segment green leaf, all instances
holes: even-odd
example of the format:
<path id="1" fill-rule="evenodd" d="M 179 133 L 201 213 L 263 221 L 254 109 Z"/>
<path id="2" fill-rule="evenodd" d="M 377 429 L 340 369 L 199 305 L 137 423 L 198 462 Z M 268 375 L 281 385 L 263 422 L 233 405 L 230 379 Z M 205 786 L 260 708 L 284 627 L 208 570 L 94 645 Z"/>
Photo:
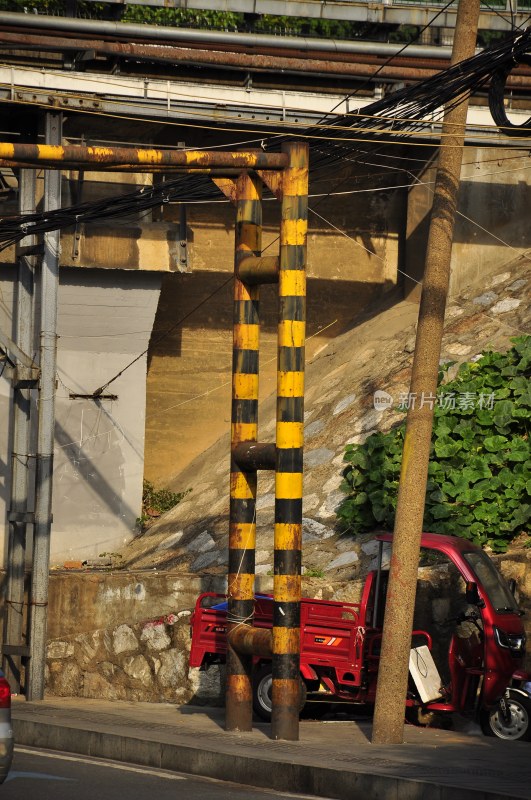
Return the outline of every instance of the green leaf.
<path id="1" fill-rule="evenodd" d="M 454 456 L 461 450 L 462 446 L 461 442 L 453 440 L 448 437 L 442 437 L 436 440 L 434 447 L 435 453 L 438 458 L 448 458 Z"/>
<path id="2" fill-rule="evenodd" d="M 493 411 L 493 420 L 495 425 L 499 428 L 503 427 L 511 423 L 515 407 L 515 404 L 508 400 L 502 400 L 495 403 Z"/>
<path id="3" fill-rule="evenodd" d="M 475 504 L 479 502 L 483 499 L 483 492 L 478 489 L 475 488 L 464 491 L 459 497 L 459 502 L 464 504 L 471 505 Z"/>
<path id="4" fill-rule="evenodd" d="M 490 452 L 497 452 L 506 446 L 508 442 L 507 438 L 503 436 L 495 435 L 496 436 L 486 437 L 483 442 L 483 445 L 486 450 Z"/>
<path id="5" fill-rule="evenodd" d="M 448 505 L 438 504 L 431 507 L 431 514 L 434 519 L 446 519 L 452 516 L 452 510 Z"/>

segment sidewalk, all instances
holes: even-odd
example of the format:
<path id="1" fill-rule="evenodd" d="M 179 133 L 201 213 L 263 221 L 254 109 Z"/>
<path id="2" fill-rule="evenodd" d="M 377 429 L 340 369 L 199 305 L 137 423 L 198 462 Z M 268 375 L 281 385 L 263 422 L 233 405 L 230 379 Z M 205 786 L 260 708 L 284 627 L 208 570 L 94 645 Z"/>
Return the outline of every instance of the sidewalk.
<path id="1" fill-rule="evenodd" d="M 325 721 L 302 720 L 300 728 L 300 742 L 286 742 L 269 740 L 269 725 L 257 723 L 252 733 L 238 734 L 223 731 L 223 709 L 53 697 L 39 702 L 25 702 L 23 698 L 13 698 L 13 724 L 16 743 L 123 761 L 288 792 L 297 792 L 341 800 L 494 800 L 531 800 L 531 743 L 510 743 L 469 733 L 405 727 L 406 744 L 393 746 L 374 746 L 370 744 L 370 722 L 336 719 Z"/>

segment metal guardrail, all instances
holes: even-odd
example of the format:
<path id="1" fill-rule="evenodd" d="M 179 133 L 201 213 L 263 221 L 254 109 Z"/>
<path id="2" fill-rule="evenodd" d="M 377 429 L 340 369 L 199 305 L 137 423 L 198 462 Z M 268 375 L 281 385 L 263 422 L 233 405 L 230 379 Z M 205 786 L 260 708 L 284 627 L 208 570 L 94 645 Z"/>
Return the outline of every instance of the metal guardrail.
<path id="1" fill-rule="evenodd" d="M 369 0 L 293 0 L 187 0 L 186 9 L 192 11 L 212 11 L 320 19 L 348 21 L 369 21 L 375 23 L 398 24 L 404 23 L 417 24 L 426 24 L 425 12 L 432 8 L 435 12 L 445 5 L 444 0 L 381 0 L 377 2 Z M 514 26 L 527 25 L 527 12 L 531 10 L 531 0 L 485 0 L 481 4 L 480 29 L 509 30 Z M 129 5 L 149 6 L 155 9 L 183 9 L 182 0 L 107 0 L 108 5 L 115 8 L 119 19 L 119 8 Z M 450 18 L 453 26 L 458 0 L 437 21 L 437 27 L 447 27 Z M 90 7 L 85 7 L 83 18 L 91 19 Z M 99 0 L 88 0 L 88 3 L 98 4 Z M 100 13 L 95 10 L 95 17 L 100 18 Z M 290 35 L 297 35 L 296 31 L 290 31 Z M 411 17 L 414 8 L 418 12 Z M 489 25 L 489 19 L 494 21 Z"/>

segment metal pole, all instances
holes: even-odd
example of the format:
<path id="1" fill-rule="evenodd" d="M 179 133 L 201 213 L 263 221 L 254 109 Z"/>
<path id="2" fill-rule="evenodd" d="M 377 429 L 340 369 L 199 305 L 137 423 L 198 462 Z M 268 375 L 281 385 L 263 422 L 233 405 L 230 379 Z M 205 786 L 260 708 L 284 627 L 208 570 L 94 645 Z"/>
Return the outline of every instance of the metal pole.
<path id="1" fill-rule="evenodd" d="M 24 604 L 24 581 L 28 518 L 28 488 L 30 448 L 30 389 L 28 385 L 28 368 L 18 363 L 13 388 L 13 437 L 11 498 L 9 514 L 10 532 L 8 550 L 8 561 L 6 583 L 6 612 L 4 624 L 4 644 L 14 648 L 23 648 Z M 16 343 L 26 354 L 31 354 L 33 339 L 33 303 L 35 256 L 30 253 L 36 242 L 36 236 L 26 236 L 18 246 L 17 261 Z M 19 180 L 19 209 L 21 214 L 33 213 L 35 209 L 36 176 L 34 170 L 21 170 Z M 20 693 L 21 675 L 21 654 L 3 652 L 3 669 L 13 692 Z"/>
<path id="2" fill-rule="evenodd" d="M 300 622 L 303 461 L 304 385 L 305 320 L 306 316 L 306 259 L 308 171 L 308 145 L 296 141 L 282 146 L 289 159 L 289 165 L 282 174 L 282 194 L 280 240 L 278 364 L 277 371 L 277 403 L 275 497 L 274 572 L 272 730 L 272 739 L 298 740 L 299 734 L 300 679 Z"/>
<path id="3" fill-rule="evenodd" d="M 468 103 L 468 96 L 456 108 L 445 112 L 443 132 L 445 146 L 441 147 L 433 203 L 413 365 L 410 392 L 412 402 L 408 411 L 390 568 L 372 739 L 375 744 L 401 743 L 403 739 L 404 709 L 408 678 L 408 669 L 427 478 L 435 399 L 446 303 L 449 285 L 452 241 L 460 177 Z M 459 0 L 452 62 L 456 63 L 473 55 L 476 42 L 480 0 Z"/>
<path id="4" fill-rule="evenodd" d="M 34 543 L 31 584 L 30 609 L 30 656 L 27 695 L 28 700 L 43 699 L 47 633 L 47 619 L 50 543 L 52 515 L 52 493 L 56 376 L 57 310 L 58 302 L 60 231 L 54 231 L 44 235 L 44 252 L 42 264 L 41 289 L 40 377 L 39 396 L 37 455 Z M 61 173 L 59 169 L 45 173 L 44 196 L 44 211 L 50 211 L 60 207 L 61 183 Z M 46 113 L 46 145 L 60 145 L 62 136 L 62 114 Z"/>
<path id="5" fill-rule="evenodd" d="M 257 471 L 250 466 L 241 467 L 235 457 L 235 448 L 243 442 L 256 442 L 258 427 L 259 309 L 259 286 L 250 286 L 239 279 L 238 264 L 247 256 L 261 256 L 262 224 L 262 186 L 258 178 L 243 172 L 236 182 L 236 208 L 234 302 L 230 498 L 228 601 L 226 717 L 226 730 L 250 731 L 252 727 L 252 655 L 239 652 L 234 648 L 231 633 L 239 626 L 252 622 L 254 603 Z"/>

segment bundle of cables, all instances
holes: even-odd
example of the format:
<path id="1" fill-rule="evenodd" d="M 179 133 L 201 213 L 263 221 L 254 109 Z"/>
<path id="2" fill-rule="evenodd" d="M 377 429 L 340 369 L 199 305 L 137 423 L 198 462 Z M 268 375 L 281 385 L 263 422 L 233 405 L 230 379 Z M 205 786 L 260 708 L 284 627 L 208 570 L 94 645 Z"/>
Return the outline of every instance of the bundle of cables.
<path id="1" fill-rule="evenodd" d="M 367 147 L 378 147 L 391 136 L 396 140 L 420 129 L 428 117 L 432 121 L 442 118 L 443 110 L 457 105 L 492 79 L 491 94 L 498 116 L 493 116 L 497 123 L 512 131 L 503 109 L 503 93 L 507 76 L 515 64 L 528 63 L 531 46 L 531 28 L 523 32 L 517 31 L 474 56 L 414 85 L 405 87 L 355 112 L 344 115 L 325 115 L 318 124 L 297 133 L 295 138 L 308 140 L 310 148 L 311 177 L 357 153 L 367 152 Z M 219 199 L 219 191 L 208 177 L 192 174 L 169 180 L 156 186 L 102 200 L 82 203 L 53 211 L 0 218 L 0 251 L 30 234 L 39 234 L 97 220 L 117 218 L 145 211 L 171 201 L 188 202 Z M 263 140 L 265 150 L 278 150 L 283 142 L 293 140 L 293 136 L 275 135 Z M 524 133 L 529 127 L 523 126 Z"/>
<path id="2" fill-rule="evenodd" d="M 531 116 L 527 121 L 520 125 L 515 125 L 508 117 L 505 108 L 505 102 L 504 102 L 507 79 L 512 70 L 517 66 L 523 64 L 527 66 L 531 66 L 531 54 L 527 54 L 527 50 L 522 51 L 520 48 L 516 47 L 514 51 L 512 59 L 502 65 L 495 71 L 490 84 L 489 91 L 489 108 L 494 121 L 499 127 L 503 129 L 505 134 L 511 136 L 528 136 L 531 126 Z"/>

